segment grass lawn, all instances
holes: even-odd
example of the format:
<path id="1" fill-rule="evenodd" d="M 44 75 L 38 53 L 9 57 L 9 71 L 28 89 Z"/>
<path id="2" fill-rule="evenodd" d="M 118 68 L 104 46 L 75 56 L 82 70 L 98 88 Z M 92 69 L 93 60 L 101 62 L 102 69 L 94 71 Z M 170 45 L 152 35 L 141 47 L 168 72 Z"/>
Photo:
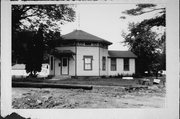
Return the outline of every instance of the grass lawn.
<path id="1" fill-rule="evenodd" d="M 83 85 L 95 85 L 112 86 L 125 86 L 134 85 L 138 85 L 138 81 L 143 78 L 135 78 L 132 80 L 127 80 L 119 78 L 86 78 L 74 79 L 74 78 L 62 80 L 57 80 L 42 78 L 16 78 L 18 79 L 13 79 L 13 82 L 28 82 L 45 83 L 49 83 L 62 84 L 66 84 Z M 162 83 L 165 79 L 165 77 L 161 77 L 160 80 L 161 78 L 161 85 Z M 156 77 L 149 77 L 147 78 L 151 80 L 151 81 Z"/>

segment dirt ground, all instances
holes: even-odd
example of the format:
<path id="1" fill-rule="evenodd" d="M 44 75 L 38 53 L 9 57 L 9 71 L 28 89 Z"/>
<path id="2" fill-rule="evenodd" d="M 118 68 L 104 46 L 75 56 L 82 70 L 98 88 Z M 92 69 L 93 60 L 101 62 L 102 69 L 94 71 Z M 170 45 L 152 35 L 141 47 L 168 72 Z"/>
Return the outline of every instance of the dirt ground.
<path id="1" fill-rule="evenodd" d="M 96 86 L 98 85 L 94 86 L 92 90 L 74 89 L 52 89 L 48 88 L 44 89 L 36 88 L 12 88 L 12 107 L 18 109 L 24 109 L 53 108 L 63 109 L 82 108 L 163 108 L 165 103 L 165 96 L 166 92 L 164 86 L 156 86 L 158 85 L 149 86 L 148 89 L 132 90 L 126 90 L 124 87 L 120 86 Z"/>

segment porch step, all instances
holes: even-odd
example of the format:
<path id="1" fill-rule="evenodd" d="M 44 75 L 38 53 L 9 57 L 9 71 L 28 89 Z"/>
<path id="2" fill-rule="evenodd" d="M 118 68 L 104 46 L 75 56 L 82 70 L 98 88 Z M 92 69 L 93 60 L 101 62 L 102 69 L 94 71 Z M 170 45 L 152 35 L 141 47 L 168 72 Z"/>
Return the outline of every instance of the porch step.
<path id="1" fill-rule="evenodd" d="M 70 79 L 71 77 L 72 76 L 60 75 L 59 76 L 55 76 L 50 80 L 61 80 Z"/>

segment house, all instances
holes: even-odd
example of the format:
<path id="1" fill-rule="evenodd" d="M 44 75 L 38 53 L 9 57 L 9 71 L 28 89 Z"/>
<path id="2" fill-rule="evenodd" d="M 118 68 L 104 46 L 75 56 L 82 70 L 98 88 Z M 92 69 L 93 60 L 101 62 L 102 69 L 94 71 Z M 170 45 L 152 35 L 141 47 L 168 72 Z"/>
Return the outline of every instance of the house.
<path id="1" fill-rule="evenodd" d="M 131 75 L 135 73 L 135 59 L 138 57 L 129 51 L 109 51 L 107 47 L 113 43 L 93 35 L 81 30 L 75 30 L 72 32 L 62 36 L 63 39 L 61 40 L 59 44 L 57 42 L 55 49 L 51 52 L 50 59 L 50 75 L 61 76 L 106 76 L 122 74 L 127 75 Z"/>

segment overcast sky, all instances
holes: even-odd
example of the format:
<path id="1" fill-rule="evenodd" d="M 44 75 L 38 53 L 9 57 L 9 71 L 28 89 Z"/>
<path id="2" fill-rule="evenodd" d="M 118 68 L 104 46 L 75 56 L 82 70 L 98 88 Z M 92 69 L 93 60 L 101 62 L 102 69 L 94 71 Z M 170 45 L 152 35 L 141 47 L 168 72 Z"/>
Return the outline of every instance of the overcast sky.
<path id="1" fill-rule="evenodd" d="M 124 31 L 127 32 L 128 23 L 131 22 L 139 22 L 146 18 L 146 19 L 156 14 L 154 13 L 152 13 L 144 15 L 133 17 L 135 16 L 127 16 L 126 19 L 120 19 L 121 16 L 124 16 L 124 14 L 122 14 L 122 11 L 129 9 L 135 8 L 135 4 L 78 4 L 77 7 L 76 12 L 77 10 L 77 17 L 76 21 L 72 23 L 68 23 L 62 26 L 62 32 L 61 30 L 62 35 L 66 34 L 73 31 L 73 30 L 78 29 L 83 30 L 87 32 L 102 38 L 109 41 L 113 43 L 113 44 L 109 46 L 109 49 L 112 50 L 128 50 L 128 48 L 123 46 L 123 44 L 119 42 L 121 42 L 124 40 L 121 35 L 123 30 Z"/>

